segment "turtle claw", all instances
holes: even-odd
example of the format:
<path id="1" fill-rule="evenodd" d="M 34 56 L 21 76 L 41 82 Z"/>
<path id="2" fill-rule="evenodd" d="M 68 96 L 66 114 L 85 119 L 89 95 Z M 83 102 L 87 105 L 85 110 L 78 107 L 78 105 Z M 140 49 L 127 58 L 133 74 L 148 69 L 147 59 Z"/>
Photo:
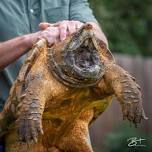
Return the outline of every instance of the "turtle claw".
<path id="1" fill-rule="evenodd" d="M 145 115 L 141 102 L 126 102 L 128 103 L 124 103 L 122 107 L 123 115 L 123 120 L 127 120 L 126 119 L 130 121 L 131 123 L 135 124 L 135 127 L 137 127 L 137 124 L 140 123 L 141 123 L 142 119 L 148 119 Z"/>
<path id="2" fill-rule="evenodd" d="M 19 140 L 22 142 L 30 143 L 30 142 L 34 141 L 34 143 L 37 143 L 38 141 L 38 137 L 39 135 L 43 135 L 43 132 L 41 120 L 37 119 L 38 120 L 24 119 L 20 119 L 18 120 L 19 122 L 19 129 L 18 127 Z"/>
<path id="3" fill-rule="evenodd" d="M 38 143 L 36 142 L 38 141 L 36 137 L 33 137 L 34 143 Z"/>

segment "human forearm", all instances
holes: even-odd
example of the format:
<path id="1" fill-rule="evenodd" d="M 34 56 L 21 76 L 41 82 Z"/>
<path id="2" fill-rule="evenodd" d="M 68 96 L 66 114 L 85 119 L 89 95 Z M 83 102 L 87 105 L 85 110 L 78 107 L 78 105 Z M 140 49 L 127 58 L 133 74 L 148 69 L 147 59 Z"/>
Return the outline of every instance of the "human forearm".
<path id="1" fill-rule="evenodd" d="M 34 41 L 35 41 L 38 34 L 39 33 L 32 33 L 34 34 L 30 34 L 18 37 L 7 41 L 3 42 L 0 43 L 0 69 L 4 68 L 5 67 L 17 59 L 28 51 L 32 46 Z"/>
<path id="2" fill-rule="evenodd" d="M 49 27 L 45 29 L 45 30 L 30 34 L 22 36 L 9 40 L 5 42 L 1 42 L 0 45 L 0 69 L 4 68 L 11 63 L 27 52 L 38 39 L 45 38 L 47 41 L 49 45 L 51 45 L 59 41 L 59 31 L 57 27 Z"/>

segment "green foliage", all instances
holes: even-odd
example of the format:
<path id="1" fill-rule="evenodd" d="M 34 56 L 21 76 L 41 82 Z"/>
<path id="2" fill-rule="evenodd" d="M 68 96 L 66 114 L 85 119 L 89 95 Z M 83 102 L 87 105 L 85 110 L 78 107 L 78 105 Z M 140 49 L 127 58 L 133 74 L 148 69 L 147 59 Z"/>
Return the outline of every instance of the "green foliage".
<path id="1" fill-rule="evenodd" d="M 127 123 L 122 123 L 122 124 L 115 127 L 113 131 L 107 135 L 105 139 L 105 143 L 103 152 L 151 152 L 152 150 L 152 136 L 145 135 L 140 129 L 136 128 L 133 127 L 135 126 L 131 126 Z M 131 138 L 137 138 L 137 140 L 142 139 L 141 144 L 140 141 L 135 141 L 131 143 L 131 140 L 127 140 Z M 130 147 L 128 146 L 129 142 L 131 146 L 132 145 L 137 144 L 138 146 L 134 146 Z M 146 145 L 144 146 L 139 146 L 140 145 Z"/>
<path id="2" fill-rule="evenodd" d="M 137 0 L 89 0 L 91 8 L 92 8 L 97 19 L 102 26 L 103 30 L 108 38 L 109 42 L 110 48 L 113 52 L 116 52 L 132 54 L 138 54 L 146 56 L 151 55 L 152 57 L 152 0 L 143 0 L 145 1 Z"/>

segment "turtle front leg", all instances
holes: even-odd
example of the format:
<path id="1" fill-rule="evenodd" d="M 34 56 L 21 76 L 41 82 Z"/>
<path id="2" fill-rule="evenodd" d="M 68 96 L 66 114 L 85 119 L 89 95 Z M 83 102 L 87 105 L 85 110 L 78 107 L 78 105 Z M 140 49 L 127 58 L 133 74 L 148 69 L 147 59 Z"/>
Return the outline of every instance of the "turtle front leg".
<path id="1" fill-rule="evenodd" d="M 142 119 L 147 119 L 147 117 L 146 117 L 143 109 L 142 102 L 141 93 L 139 85 L 137 84 L 134 77 L 133 77 L 127 72 L 123 69 L 117 65 L 113 64 L 108 64 L 110 65 L 107 65 L 105 73 L 105 80 L 106 84 L 110 86 L 111 89 L 117 98 L 121 105 L 122 106 L 123 118 L 128 120 L 136 125 L 136 124 L 141 122 Z"/>
<path id="2" fill-rule="evenodd" d="M 17 108 L 18 108 L 18 115 L 17 113 L 18 118 L 16 122 L 16 123 L 18 127 L 19 137 L 21 141 L 28 142 L 33 139 L 36 143 L 37 141 L 38 135 L 39 135 L 43 134 L 42 125 L 42 115 L 44 110 L 46 98 L 47 98 L 46 93 L 47 95 L 46 91 L 47 89 L 45 88 L 46 84 L 45 79 L 44 80 L 41 78 L 35 76 L 33 77 L 34 78 L 30 77 L 30 80 L 26 88 L 21 97 L 21 100 Z"/>

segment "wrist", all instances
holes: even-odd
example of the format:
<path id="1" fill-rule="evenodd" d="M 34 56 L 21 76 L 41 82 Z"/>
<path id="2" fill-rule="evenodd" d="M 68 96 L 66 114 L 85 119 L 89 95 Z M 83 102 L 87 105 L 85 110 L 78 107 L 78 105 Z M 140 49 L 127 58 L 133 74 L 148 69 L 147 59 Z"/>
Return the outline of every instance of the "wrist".
<path id="1" fill-rule="evenodd" d="M 37 41 L 40 36 L 40 30 L 39 32 L 33 33 L 26 35 L 22 36 L 25 38 L 23 38 L 25 43 L 26 48 L 30 48 L 28 49 L 32 48 L 32 47 Z"/>

